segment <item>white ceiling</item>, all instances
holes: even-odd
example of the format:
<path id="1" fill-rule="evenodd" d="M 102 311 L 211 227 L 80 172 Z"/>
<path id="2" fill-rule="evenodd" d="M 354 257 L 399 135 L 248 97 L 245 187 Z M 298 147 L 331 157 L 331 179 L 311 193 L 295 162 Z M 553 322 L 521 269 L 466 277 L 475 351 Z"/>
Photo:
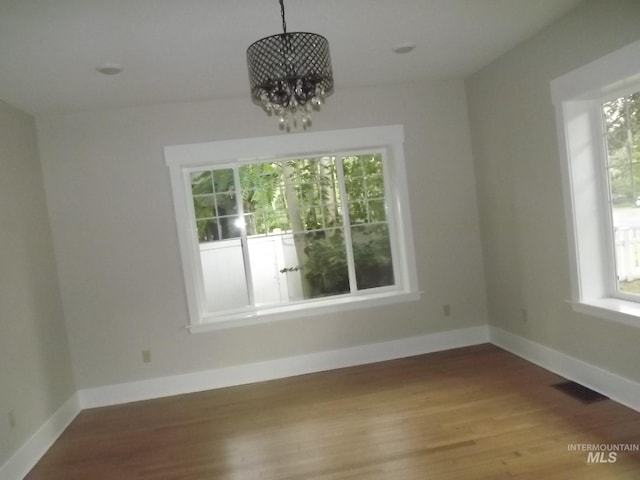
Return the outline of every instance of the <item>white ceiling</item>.
<path id="1" fill-rule="evenodd" d="M 221 97 L 249 96 L 245 49 L 258 38 L 282 32 L 278 0 L 0 0 L 0 99 L 28 112 L 72 111 L 169 102 L 205 100 Z M 424 78 L 463 78 L 479 69 L 575 7 L 582 0 L 290 0 L 285 2 L 288 31 L 309 31 L 326 36 L 330 43 L 336 88 L 409 81 Z M 121 64 L 124 72 L 114 76 L 104 76 L 96 71 L 96 66 L 110 62 Z M 391 52 L 393 45 L 406 42 L 416 43 L 414 52 L 402 55 Z"/>

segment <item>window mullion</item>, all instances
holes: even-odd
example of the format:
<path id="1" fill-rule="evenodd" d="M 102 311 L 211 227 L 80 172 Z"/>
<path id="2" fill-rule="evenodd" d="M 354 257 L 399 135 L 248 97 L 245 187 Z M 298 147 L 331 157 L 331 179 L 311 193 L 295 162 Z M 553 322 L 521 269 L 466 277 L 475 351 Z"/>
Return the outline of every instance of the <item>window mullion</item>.
<path id="1" fill-rule="evenodd" d="M 397 205 L 390 205 L 390 199 L 396 198 L 395 190 L 397 186 L 395 182 L 396 175 L 389 172 L 390 168 L 388 160 L 388 153 L 382 158 L 382 165 L 384 184 L 384 199 L 386 220 L 388 231 L 394 233 L 389 235 L 391 252 L 393 273 L 396 287 L 400 286 L 406 282 L 405 278 L 402 274 L 403 272 L 400 267 L 400 258 L 402 251 L 398 244 L 398 240 L 396 232 L 398 232 L 398 226 L 396 218 L 397 211 L 396 210 Z"/>
<path id="2" fill-rule="evenodd" d="M 249 299 L 249 305 L 255 306 L 255 297 L 250 258 L 246 225 L 242 197 L 243 199 L 243 193 L 241 187 L 238 167 L 234 167 L 233 170 L 235 190 L 236 192 L 236 205 L 240 227 L 242 252 L 245 276 L 247 287 L 247 291 Z"/>
<path id="3" fill-rule="evenodd" d="M 343 156 L 336 156 L 336 166 L 340 195 L 340 200 L 342 213 L 343 235 L 345 244 L 350 291 L 352 294 L 357 292 L 357 284 L 351 232 L 351 226 L 349 218 L 348 205 L 348 200 L 344 175 L 343 164 Z"/>

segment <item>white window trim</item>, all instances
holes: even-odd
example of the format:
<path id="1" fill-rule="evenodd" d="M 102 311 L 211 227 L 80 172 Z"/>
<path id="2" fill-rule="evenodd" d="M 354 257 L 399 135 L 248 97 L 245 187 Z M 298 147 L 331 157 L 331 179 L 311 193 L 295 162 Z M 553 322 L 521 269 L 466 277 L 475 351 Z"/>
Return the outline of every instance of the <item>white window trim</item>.
<path id="1" fill-rule="evenodd" d="M 612 223 L 610 209 L 605 205 L 606 191 L 603 155 L 605 151 L 603 134 L 601 102 L 615 93 L 620 96 L 630 93 L 630 89 L 637 91 L 640 84 L 640 40 L 560 77 L 551 82 L 552 100 L 556 110 L 556 122 L 558 131 L 566 220 L 569 244 L 571 288 L 571 297 L 569 301 L 577 312 L 634 326 L 640 327 L 640 303 L 618 293 L 615 288 L 614 257 L 611 235 Z"/>
<path id="2" fill-rule="evenodd" d="M 395 125 L 342 130 L 278 135 L 267 137 L 239 139 L 184 145 L 168 146 L 164 148 L 165 158 L 170 174 L 190 323 L 188 327 L 192 333 L 253 324 L 288 318 L 326 314 L 360 308 L 368 308 L 419 299 L 415 258 L 403 147 L 404 133 L 402 125 Z M 401 265 L 400 274 L 396 278 L 397 288 L 392 291 L 382 289 L 378 292 L 369 294 L 331 297 L 297 304 L 260 309 L 249 312 L 211 316 L 206 313 L 202 296 L 196 279 L 199 267 L 196 234 L 190 216 L 190 188 L 189 171 L 201 166 L 242 164 L 248 160 L 256 161 L 303 155 L 323 154 L 353 150 L 362 151 L 367 149 L 384 150 L 389 160 L 385 162 L 385 183 L 389 183 L 387 188 L 390 229 L 395 230 L 397 237 L 394 262 L 394 273 L 398 273 L 395 264 Z"/>

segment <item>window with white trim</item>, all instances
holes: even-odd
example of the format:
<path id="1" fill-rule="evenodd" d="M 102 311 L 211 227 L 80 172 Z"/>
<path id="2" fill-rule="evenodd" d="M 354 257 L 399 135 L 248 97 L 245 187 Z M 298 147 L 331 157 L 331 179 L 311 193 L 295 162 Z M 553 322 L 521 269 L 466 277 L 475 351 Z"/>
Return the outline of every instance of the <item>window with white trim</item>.
<path id="1" fill-rule="evenodd" d="M 607 173 L 607 201 L 612 222 L 611 237 L 614 255 L 614 274 L 615 293 L 624 298 L 640 302 L 640 84 L 638 90 L 630 94 L 615 95 L 611 98 L 606 98 L 601 105 L 601 110 L 605 149 L 605 169 Z"/>
<path id="2" fill-rule="evenodd" d="M 402 127 L 392 126 L 329 132 L 307 133 L 169 147 L 165 148 L 166 161 L 170 168 L 192 330 L 217 328 L 265 321 L 289 316 L 337 311 L 348 308 L 364 307 L 418 298 L 402 144 Z"/>
<path id="3" fill-rule="evenodd" d="M 558 126 L 571 265 L 572 296 L 571 303 L 576 311 L 640 327 L 640 67 L 640 42 L 636 42 L 552 81 L 551 88 Z"/>

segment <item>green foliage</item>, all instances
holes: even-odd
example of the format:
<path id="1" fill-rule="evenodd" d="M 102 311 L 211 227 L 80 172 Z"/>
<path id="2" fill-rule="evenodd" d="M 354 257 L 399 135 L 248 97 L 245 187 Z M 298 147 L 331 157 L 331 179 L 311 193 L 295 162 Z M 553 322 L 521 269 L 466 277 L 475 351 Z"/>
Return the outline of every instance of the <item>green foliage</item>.
<path id="1" fill-rule="evenodd" d="M 613 203 L 619 205 L 630 205 L 640 194 L 640 92 L 627 96 L 618 98 L 603 104 L 602 107 L 606 137 L 608 162 L 609 180 Z"/>
<path id="2" fill-rule="evenodd" d="M 276 230 L 293 232 L 300 265 L 284 265 L 281 273 L 303 270 L 305 297 L 309 298 L 350 292 L 343 220 L 342 204 L 347 203 L 349 223 L 353 226 L 353 250 L 359 289 L 393 283 L 389 242 L 384 197 L 383 167 L 380 154 L 347 156 L 341 160 L 345 182 L 346 202 L 342 202 L 336 158 L 330 156 L 248 164 L 238 168 L 239 187 L 248 235 L 271 234 Z M 232 237 L 230 221 L 237 219 L 236 193 L 233 168 L 192 173 L 191 180 L 195 214 L 200 242 Z"/>
<path id="3" fill-rule="evenodd" d="M 233 170 L 229 169 L 220 169 L 222 170 L 197 172 L 191 174 L 191 184 L 195 216 L 200 242 L 216 240 L 222 238 L 230 238 L 237 235 L 233 217 L 237 214 L 237 210 Z"/>
<path id="4" fill-rule="evenodd" d="M 384 200 L 384 189 L 382 163 L 380 155 L 364 155 L 362 156 L 353 156 L 345 158 L 343 163 L 345 183 L 348 199 L 349 217 L 352 224 L 368 223 L 386 220 L 386 216 Z"/>
<path id="5" fill-rule="evenodd" d="M 305 274 L 312 287 L 310 294 L 311 298 L 350 292 L 347 262 L 344 238 L 341 231 L 336 231 L 331 236 L 323 232 L 305 235 L 306 245 L 304 249 L 307 259 L 304 266 Z"/>
<path id="6" fill-rule="evenodd" d="M 393 285 L 393 269 L 388 227 L 385 223 L 367 226 L 357 226 L 352 229 L 354 264 L 356 268 L 356 278 L 358 289 L 363 289 L 389 285 Z"/>
<path id="7" fill-rule="evenodd" d="M 300 222 L 300 231 L 310 231 L 337 227 L 341 222 L 339 207 L 340 197 L 337 179 L 336 164 L 334 157 L 322 157 L 296 160 L 287 162 L 287 184 L 291 190 L 290 203 L 295 203 L 295 208 L 289 208 L 297 216 L 295 220 Z"/>
<path id="8" fill-rule="evenodd" d="M 247 227 L 247 234 L 267 234 L 276 229 L 286 230 L 290 228 L 286 213 L 286 204 L 282 190 L 282 165 L 278 163 L 265 163 L 248 164 L 240 167 L 239 172 L 244 211 L 248 214 L 249 220 Z"/>

